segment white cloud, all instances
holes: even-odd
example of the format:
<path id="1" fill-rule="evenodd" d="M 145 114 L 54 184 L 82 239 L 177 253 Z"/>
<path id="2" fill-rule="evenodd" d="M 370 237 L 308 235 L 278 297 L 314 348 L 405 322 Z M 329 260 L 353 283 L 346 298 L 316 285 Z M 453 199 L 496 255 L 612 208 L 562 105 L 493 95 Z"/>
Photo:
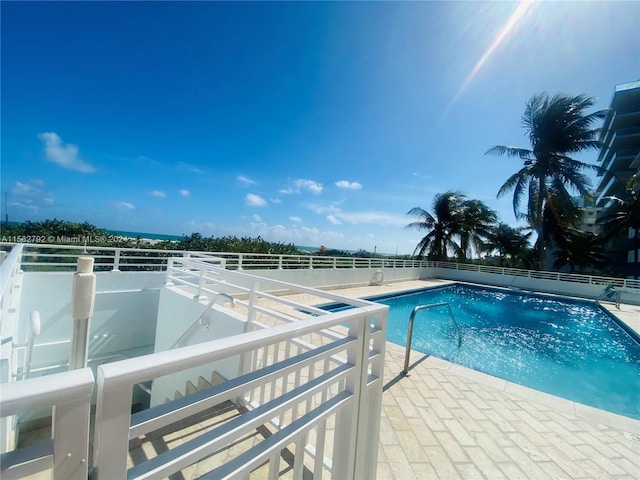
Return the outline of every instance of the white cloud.
<path id="1" fill-rule="evenodd" d="M 241 183 L 245 186 L 249 186 L 254 184 L 257 183 L 253 180 L 247 177 L 242 175 L 238 175 L 236 179 L 237 181 Z"/>
<path id="2" fill-rule="evenodd" d="M 281 224 L 271 225 L 271 226 L 264 222 L 249 223 L 247 228 L 240 230 L 241 234 L 245 234 L 254 237 L 258 235 L 270 241 L 278 241 L 286 243 L 293 243 L 297 245 L 315 245 L 330 244 L 340 242 L 344 239 L 343 233 L 327 230 L 321 230 L 315 227 L 309 227 L 296 225 L 289 228 Z M 238 235 L 238 230 L 234 229 L 234 234 Z"/>
<path id="3" fill-rule="evenodd" d="M 433 177 L 430 175 L 425 175 L 417 172 L 413 172 L 412 175 L 418 178 L 425 179 L 429 179 Z"/>
<path id="4" fill-rule="evenodd" d="M 135 207 L 132 203 L 123 201 L 119 201 L 114 203 L 115 207 L 120 210 L 131 210 L 135 209 Z"/>
<path id="5" fill-rule="evenodd" d="M 338 213 L 342 211 L 339 207 L 334 204 L 328 205 L 330 206 L 326 206 L 315 204 L 308 204 L 307 207 L 308 208 L 314 212 L 318 214 L 333 213 Z"/>
<path id="6" fill-rule="evenodd" d="M 301 191 L 306 190 L 312 193 L 317 195 L 321 193 L 323 189 L 323 185 L 312 180 L 306 179 L 296 179 L 293 183 L 293 185 L 286 189 L 280 190 L 280 193 L 286 194 L 301 193 Z"/>
<path id="7" fill-rule="evenodd" d="M 9 205 L 20 209 L 24 209 L 36 214 L 41 206 L 50 206 L 54 204 L 54 200 L 50 192 L 44 191 L 45 183 L 39 179 L 32 179 L 24 182 L 17 181 L 11 191 L 11 196 L 18 198 L 8 203 Z"/>
<path id="8" fill-rule="evenodd" d="M 246 195 L 245 199 L 245 203 L 250 206 L 256 206 L 260 207 L 268 205 L 267 204 L 266 200 L 264 200 L 261 196 L 250 193 Z"/>
<path id="9" fill-rule="evenodd" d="M 333 215 L 329 215 L 326 217 L 332 224 L 337 225 L 339 225 L 343 223 Z"/>
<path id="10" fill-rule="evenodd" d="M 353 224 L 376 224 L 382 226 L 392 225 L 403 226 L 409 223 L 406 216 L 391 214 L 384 212 L 376 212 L 370 211 L 368 212 L 340 212 L 335 215 L 336 217 L 345 222 Z"/>
<path id="11" fill-rule="evenodd" d="M 206 234 L 212 234 L 216 229 L 216 225 L 212 222 L 198 222 L 191 220 L 186 223 L 186 227 L 192 232 L 196 233 L 200 233 L 206 236 Z"/>
<path id="12" fill-rule="evenodd" d="M 38 138 L 44 142 L 46 158 L 50 161 L 68 169 L 78 171 L 84 173 L 90 173 L 95 171 L 94 167 L 80 158 L 78 146 L 71 144 L 63 144 L 61 139 L 54 131 L 38 134 Z"/>
<path id="13" fill-rule="evenodd" d="M 282 200 L 278 198 L 271 198 L 270 201 L 271 203 L 276 204 L 282 203 Z"/>
<path id="14" fill-rule="evenodd" d="M 154 191 L 150 191 L 149 194 L 155 197 L 160 198 L 166 198 L 166 194 L 164 191 L 160 190 L 152 190 Z"/>
<path id="15" fill-rule="evenodd" d="M 31 199 L 25 199 L 25 201 L 15 202 L 10 202 L 9 201 L 8 206 L 26 210 L 32 213 L 37 213 L 39 210 L 38 206 L 35 205 Z"/>
<path id="16" fill-rule="evenodd" d="M 192 193 L 188 190 L 183 188 L 179 190 L 179 194 L 183 197 L 189 197 L 191 194 Z"/>
<path id="17" fill-rule="evenodd" d="M 327 220 L 334 224 L 340 224 L 338 222 L 353 224 L 373 224 L 381 226 L 404 226 L 409 222 L 406 216 L 402 215 L 391 214 L 386 212 L 367 211 L 361 212 L 348 212 L 333 204 L 326 206 L 315 204 L 308 204 L 306 207 L 320 215 L 326 215 Z"/>
<path id="18" fill-rule="evenodd" d="M 340 180 L 335 183 L 335 185 L 339 188 L 345 189 L 358 190 L 362 188 L 362 185 L 358 182 L 351 182 L 344 180 Z"/>
<path id="19" fill-rule="evenodd" d="M 290 220 L 294 222 L 300 223 L 304 221 L 299 217 L 295 216 L 290 216 L 289 219 Z"/>
<path id="20" fill-rule="evenodd" d="M 262 218 L 258 215 L 256 214 L 255 213 L 252 217 L 254 221 L 258 222 L 262 222 Z"/>
<path id="21" fill-rule="evenodd" d="M 185 170 L 191 173 L 199 174 L 203 174 L 204 172 L 200 169 L 194 166 L 184 162 L 180 161 L 178 163 L 177 161 L 178 168 Z"/>
<path id="22" fill-rule="evenodd" d="M 25 183 L 17 181 L 11 192 L 16 195 L 29 195 L 27 196 L 39 195 L 44 184 L 43 180 L 33 179 L 35 180 L 30 180 Z"/>

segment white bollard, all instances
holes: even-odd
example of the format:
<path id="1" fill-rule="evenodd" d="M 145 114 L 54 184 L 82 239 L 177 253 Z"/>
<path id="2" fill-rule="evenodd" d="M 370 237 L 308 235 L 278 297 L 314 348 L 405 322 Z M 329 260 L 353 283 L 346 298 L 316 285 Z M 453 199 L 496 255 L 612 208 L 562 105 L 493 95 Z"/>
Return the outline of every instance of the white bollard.
<path id="1" fill-rule="evenodd" d="M 71 303 L 73 328 L 69 361 L 69 370 L 84 368 L 87 366 L 90 325 L 90 320 L 93 315 L 96 287 L 96 277 L 93 272 L 94 258 L 90 257 L 78 257 L 77 266 L 77 271 L 74 276 Z"/>

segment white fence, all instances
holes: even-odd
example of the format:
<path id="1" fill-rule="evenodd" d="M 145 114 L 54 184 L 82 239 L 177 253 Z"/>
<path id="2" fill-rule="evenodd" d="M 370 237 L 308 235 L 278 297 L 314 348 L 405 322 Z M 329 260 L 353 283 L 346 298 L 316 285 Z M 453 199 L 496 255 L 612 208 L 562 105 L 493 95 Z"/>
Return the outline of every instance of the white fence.
<path id="1" fill-rule="evenodd" d="M 14 422 L 17 415 L 45 408 L 51 409 L 52 415 L 51 438 L 34 445 L 4 453 L 0 459 L 2 479 L 23 478 L 32 475 L 44 474 L 53 478 L 86 480 L 88 473 L 89 430 L 91 399 L 95 379 L 89 368 L 80 370 L 56 374 L 43 378 L 31 379 L 2 385 L 1 412 L 3 422 Z"/>
<path id="2" fill-rule="evenodd" d="M 523 277 L 535 279 L 549 280 L 592 285 L 621 287 L 635 289 L 640 289 L 640 280 L 636 279 L 630 279 L 592 275 L 578 274 L 520 269 L 470 264 L 464 264 L 448 262 L 429 262 L 429 267 L 474 272 L 495 274 L 507 276 Z"/>
<path id="3" fill-rule="evenodd" d="M 71 270 L 75 269 L 77 256 L 90 254 L 95 260 L 95 271 L 164 270 L 167 265 L 167 259 L 172 257 L 205 258 L 215 257 L 226 263 L 226 268 L 237 270 L 280 269 L 365 268 L 401 268 L 427 266 L 427 261 L 381 257 L 369 258 L 335 257 L 316 255 L 267 254 L 251 253 L 207 252 L 188 252 L 177 250 L 144 249 L 42 244 L 24 244 L 24 258 L 22 264 L 25 269 L 32 270 L 54 269 L 59 271 L 64 269 Z M 0 242 L 0 248 L 7 249 L 16 244 Z"/>
<path id="4" fill-rule="evenodd" d="M 217 252 L 189 252 L 170 250 L 144 249 L 132 249 L 67 245 L 24 244 L 24 248 L 22 264 L 26 270 L 46 270 L 75 269 L 76 258 L 81 255 L 91 255 L 95 257 L 95 269 L 116 271 L 163 270 L 167 268 L 169 258 L 197 258 L 204 259 L 215 257 L 226 269 L 241 270 L 336 269 L 371 268 L 437 268 L 459 270 L 569 282 L 584 284 L 622 287 L 640 290 L 640 280 L 579 274 L 518 269 L 471 264 L 379 257 L 372 258 L 334 257 L 315 255 L 260 254 Z M 0 248 L 7 249 L 16 244 L 0 242 Z"/>

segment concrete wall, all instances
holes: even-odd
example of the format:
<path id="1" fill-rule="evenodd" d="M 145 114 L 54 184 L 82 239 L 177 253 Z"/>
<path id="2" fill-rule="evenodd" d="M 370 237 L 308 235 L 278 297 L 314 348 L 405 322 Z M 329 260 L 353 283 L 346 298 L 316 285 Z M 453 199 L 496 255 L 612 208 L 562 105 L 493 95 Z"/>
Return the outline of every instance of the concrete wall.
<path id="1" fill-rule="evenodd" d="M 606 286 L 563 281 L 532 278 L 527 277 L 506 275 L 444 268 L 430 268 L 423 268 L 421 278 L 435 278 L 476 283 L 543 292 L 592 299 L 598 298 L 603 292 Z M 616 287 L 616 292 L 620 292 L 620 302 L 635 305 L 640 305 L 640 291 Z"/>
<path id="2" fill-rule="evenodd" d="M 93 317 L 91 321 L 89 358 L 108 356 L 116 352 L 147 346 L 152 347 L 155 337 L 159 290 L 165 280 L 165 274 L 160 272 L 98 272 L 96 276 L 96 296 Z M 25 272 L 24 277 L 20 310 L 20 322 L 18 343 L 25 340 L 30 312 L 36 310 L 40 312 L 41 324 L 41 334 L 35 340 L 32 361 L 34 367 L 55 363 L 66 363 L 68 359 L 72 329 L 71 308 L 71 297 L 73 278 L 73 272 Z"/>
<path id="3" fill-rule="evenodd" d="M 160 291 L 158 313 L 157 328 L 155 338 L 155 352 L 168 350 L 190 326 L 206 307 L 208 300 L 200 300 L 192 298 L 168 288 L 164 288 Z M 196 386 L 200 376 L 210 382 L 213 372 L 217 372 L 225 378 L 234 378 L 239 375 L 240 363 L 240 356 L 235 356 L 226 359 L 158 378 L 153 381 L 152 387 L 151 406 L 164 402 L 166 398 L 173 399 L 176 389 L 184 393 L 186 382 L 190 381 Z M 191 345 L 244 333 L 246 325 L 245 317 L 236 313 L 231 309 L 215 304 L 203 317 L 203 321 L 206 325 L 195 327 L 180 345 L 187 347 Z"/>
<path id="4" fill-rule="evenodd" d="M 340 268 L 334 269 L 307 269 L 303 270 L 287 269 L 278 270 L 274 269 L 256 270 L 247 270 L 243 273 L 269 278 L 307 287 L 319 288 L 340 286 L 344 287 L 353 286 L 375 284 L 380 278 L 378 271 L 382 272 L 382 283 L 393 282 L 418 279 L 424 270 L 416 267 L 408 268 L 370 268 L 344 269 Z"/>

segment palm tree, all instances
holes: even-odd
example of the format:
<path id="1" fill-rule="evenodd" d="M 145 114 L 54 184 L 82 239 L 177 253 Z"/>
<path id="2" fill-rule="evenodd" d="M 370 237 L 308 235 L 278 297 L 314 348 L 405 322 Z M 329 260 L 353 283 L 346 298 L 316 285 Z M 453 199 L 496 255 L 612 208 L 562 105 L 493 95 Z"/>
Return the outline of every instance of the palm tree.
<path id="1" fill-rule="evenodd" d="M 600 130 L 592 125 L 606 116 L 606 110 L 586 114 L 585 111 L 594 105 L 594 99 L 583 95 L 572 96 L 558 95 L 551 97 L 547 92 L 533 96 L 527 104 L 522 119 L 522 124 L 528 134 L 532 149 L 521 148 L 510 146 L 493 146 L 486 153 L 519 158 L 524 161 L 524 166 L 517 172 L 508 178 L 498 192 L 498 198 L 513 189 L 513 208 L 517 217 L 526 219 L 538 236 L 536 244 L 541 269 L 545 269 L 547 264 L 547 249 L 549 238 L 545 231 L 544 216 L 553 216 L 562 229 L 572 225 L 565 223 L 566 219 L 577 218 L 577 208 L 573 203 L 568 189 L 576 190 L 583 195 L 589 195 L 590 180 L 581 172 L 586 169 L 599 170 L 599 167 L 573 159 L 570 155 L 599 147 L 598 137 Z M 525 194 L 529 194 L 526 213 L 519 212 L 520 205 Z"/>
<path id="2" fill-rule="evenodd" d="M 461 248 L 453 239 L 454 235 L 458 233 L 460 220 L 461 206 L 463 195 L 458 192 L 448 191 L 434 197 L 432 204 L 433 215 L 420 207 L 413 207 L 407 214 L 417 217 L 417 221 L 408 224 L 404 229 L 429 230 L 428 234 L 419 242 L 414 251 L 414 255 L 421 257 L 426 256 L 430 260 L 447 261 L 447 251 L 451 249 L 458 252 Z"/>
<path id="3" fill-rule="evenodd" d="M 489 252 L 496 251 L 498 252 L 501 267 L 504 266 L 505 260 L 509 259 L 509 266 L 515 267 L 517 260 L 523 257 L 529 246 L 529 239 L 533 233 L 524 233 L 525 227 L 520 227 L 514 228 L 505 223 L 500 222 L 492 228 L 485 246 L 485 251 Z"/>
<path id="4" fill-rule="evenodd" d="M 409 229 L 428 230 L 428 234 L 422 238 L 414 251 L 414 255 L 421 257 L 426 256 L 430 260 L 446 261 L 448 257 L 448 251 L 453 251 L 458 260 L 465 261 L 472 245 L 477 247 L 483 238 L 487 235 L 491 225 L 496 220 L 496 214 L 482 202 L 477 200 L 465 200 L 466 196 L 458 192 L 448 191 L 435 196 L 432 205 L 433 215 L 420 207 L 412 208 L 407 214 L 417 217 L 417 221 L 408 224 L 405 228 Z"/>
<path id="5" fill-rule="evenodd" d="M 562 240 L 558 245 L 558 249 L 554 253 L 555 260 L 553 268 L 558 270 L 568 264 L 571 274 L 577 270 L 582 273 L 588 268 L 594 269 L 605 265 L 607 259 L 604 253 L 604 249 L 603 240 L 595 234 L 591 232 L 580 231 L 575 229 L 566 230 Z"/>
<path id="6" fill-rule="evenodd" d="M 470 252 L 472 246 L 476 251 L 480 251 L 484 249 L 484 240 L 488 239 L 494 225 L 497 220 L 497 214 L 480 200 L 464 200 L 461 205 L 462 209 L 461 213 L 460 236 L 460 248 L 458 257 L 460 261 L 466 261 Z"/>

